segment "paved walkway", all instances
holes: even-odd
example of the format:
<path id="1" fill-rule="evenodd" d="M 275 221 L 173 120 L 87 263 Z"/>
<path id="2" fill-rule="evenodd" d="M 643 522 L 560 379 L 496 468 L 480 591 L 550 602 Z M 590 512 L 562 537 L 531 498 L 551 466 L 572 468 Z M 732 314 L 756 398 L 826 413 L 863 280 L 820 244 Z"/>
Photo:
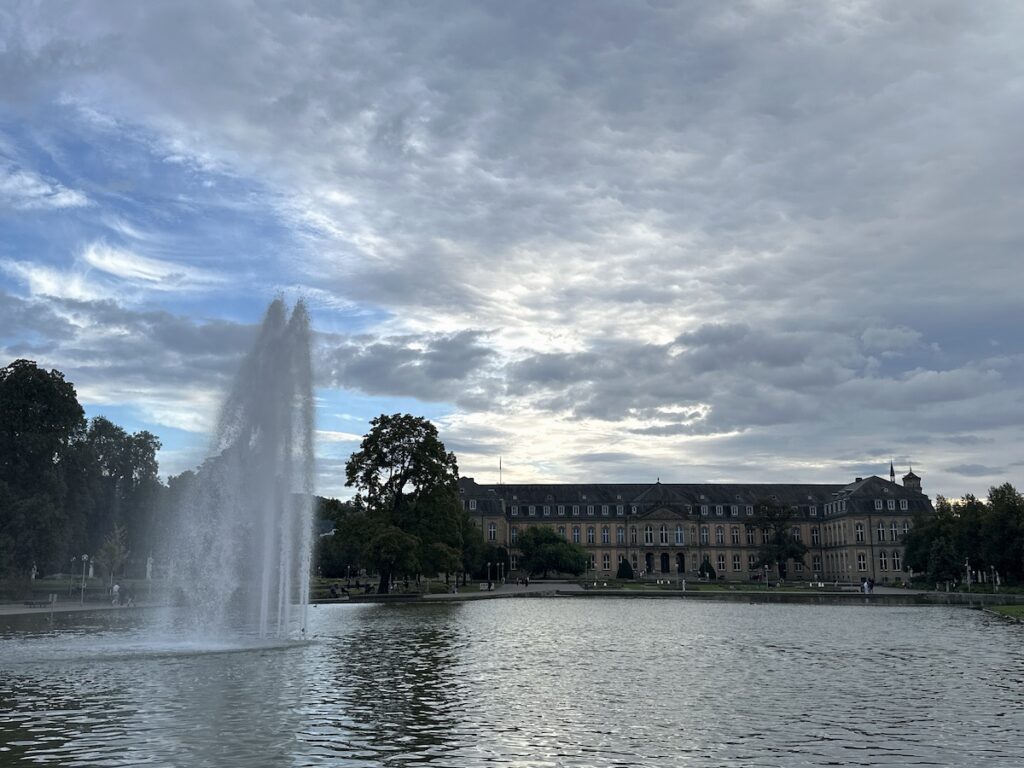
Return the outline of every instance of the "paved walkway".
<path id="1" fill-rule="evenodd" d="M 141 608 L 155 607 L 155 604 L 136 603 L 131 609 L 126 606 L 115 606 L 107 602 L 86 602 L 84 605 L 77 601 L 57 601 L 52 608 L 52 613 L 72 613 L 94 611 L 129 610 L 135 610 Z M 45 607 L 30 607 L 22 603 L 0 603 L 0 616 L 41 614 L 46 615 L 51 612 L 51 607 L 48 603 Z"/>

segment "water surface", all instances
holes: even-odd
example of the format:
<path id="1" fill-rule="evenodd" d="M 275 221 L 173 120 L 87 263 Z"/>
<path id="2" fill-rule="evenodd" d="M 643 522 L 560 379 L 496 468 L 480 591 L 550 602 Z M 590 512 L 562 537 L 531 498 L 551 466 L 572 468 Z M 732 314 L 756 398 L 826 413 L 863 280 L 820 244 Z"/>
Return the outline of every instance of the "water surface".
<path id="1" fill-rule="evenodd" d="M 190 644 L 177 637 L 153 641 L 143 625 L 144 613 L 113 612 L 82 615 L 15 617 L 0 622 L 0 765 L 309 766 L 703 766 L 950 765 L 1018 766 L 1024 763 L 1024 629 L 963 608 L 770 605 L 652 600 L 562 598 L 412 605 L 333 605 L 310 609 L 309 642 Z"/>

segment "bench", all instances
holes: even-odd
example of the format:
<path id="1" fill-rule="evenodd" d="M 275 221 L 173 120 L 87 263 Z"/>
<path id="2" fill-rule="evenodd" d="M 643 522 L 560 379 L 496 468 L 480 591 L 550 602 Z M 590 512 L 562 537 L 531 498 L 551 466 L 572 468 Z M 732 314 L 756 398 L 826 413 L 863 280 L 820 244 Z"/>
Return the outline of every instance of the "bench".
<path id="1" fill-rule="evenodd" d="M 36 600 L 34 601 L 25 601 L 24 604 L 26 607 L 33 608 L 45 608 L 50 606 L 51 604 L 49 600 Z"/>

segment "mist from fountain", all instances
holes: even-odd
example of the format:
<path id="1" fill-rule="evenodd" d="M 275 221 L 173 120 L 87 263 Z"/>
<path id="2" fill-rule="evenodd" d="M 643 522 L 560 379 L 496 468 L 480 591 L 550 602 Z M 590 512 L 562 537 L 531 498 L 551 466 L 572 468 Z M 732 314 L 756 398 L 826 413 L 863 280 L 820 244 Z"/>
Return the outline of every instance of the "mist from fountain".
<path id="1" fill-rule="evenodd" d="M 183 607 L 189 635 L 207 638 L 257 634 L 260 638 L 289 636 L 305 629 L 312 547 L 312 509 L 314 488 L 313 411 L 309 318 L 301 300 L 289 315 L 283 300 L 277 299 L 269 306 L 253 348 L 245 358 L 222 409 L 210 454 L 183 495 L 178 514 L 178 526 L 172 547 L 170 580 Z M 182 612 L 174 613 L 174 623 L 181 629 Z"/>

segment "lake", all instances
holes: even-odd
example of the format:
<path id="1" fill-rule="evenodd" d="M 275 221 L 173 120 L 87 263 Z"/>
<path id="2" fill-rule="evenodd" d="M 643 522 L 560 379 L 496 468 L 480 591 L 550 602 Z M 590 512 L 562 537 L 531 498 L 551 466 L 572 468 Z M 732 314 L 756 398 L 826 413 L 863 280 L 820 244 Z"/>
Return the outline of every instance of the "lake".
<path id="1" fill-rule="evenodd" d="M 145 630 L 143 610 L 55 615 L 0 618 L 0 765 L 205 766 L 781 766 L 1024 765 L 1024 626 L 1006 623 L 979 611 L 948 607 L 757 605 L 681 600 L 538 598 L 402 605 L 344 604 L 310 608 L 309 642 L 250 647 L 154 642 Z"/>

